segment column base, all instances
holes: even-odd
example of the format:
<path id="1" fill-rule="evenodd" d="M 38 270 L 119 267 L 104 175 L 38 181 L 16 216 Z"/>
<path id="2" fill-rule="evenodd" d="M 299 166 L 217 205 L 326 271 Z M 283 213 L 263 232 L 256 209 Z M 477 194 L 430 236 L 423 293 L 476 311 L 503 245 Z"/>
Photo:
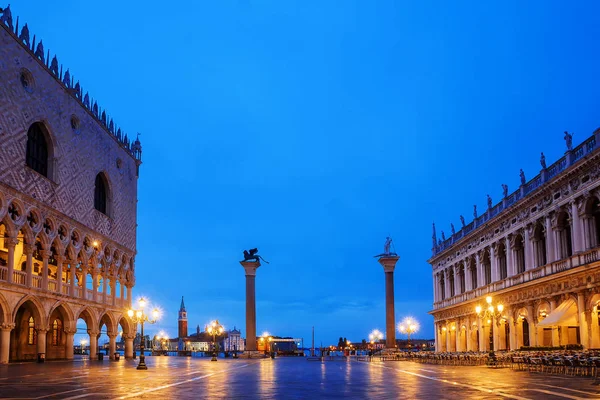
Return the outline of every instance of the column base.
<path id="1" fill-rule="evenodd" d="M 246 350 L 241 355 L 240 353 L 239 358 L 245 359 L 249 359 L 256 358 L 254 359 L 261 358 L 266 358 L 269 356 L 264 354 L 264 352 L 260 351 L 252 351 Z"/>

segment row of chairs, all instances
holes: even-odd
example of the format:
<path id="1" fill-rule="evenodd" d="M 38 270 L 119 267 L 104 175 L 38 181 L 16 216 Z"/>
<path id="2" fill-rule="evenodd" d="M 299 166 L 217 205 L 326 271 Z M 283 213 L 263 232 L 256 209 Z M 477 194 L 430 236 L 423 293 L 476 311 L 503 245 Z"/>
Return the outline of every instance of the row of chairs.
<path id="1" fill-rule="evenodd" d="M 533 357 L 524 356 L 520 357 L 512 357 L 512 361 L 511 366 L 513 369 L 555 374 L 561 374 L 575 376 L 586 376 L 597 377 L 600 370 L 600 359 L 596 358 L 562 357 L 563 356 Z"/>

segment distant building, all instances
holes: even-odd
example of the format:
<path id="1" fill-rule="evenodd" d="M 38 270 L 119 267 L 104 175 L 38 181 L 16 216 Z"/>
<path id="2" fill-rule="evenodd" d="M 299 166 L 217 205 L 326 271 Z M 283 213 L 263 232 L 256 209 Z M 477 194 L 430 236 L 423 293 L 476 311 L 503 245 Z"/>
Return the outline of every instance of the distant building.
<path id="1" fill-rule="evenodd" d="M 223 340 L 223 347 L 224 351 L 245 351 L 245 342 L 243 338 L 241 338 L 241 332 L 234 327 L 234 329 L 227 332 L 226 336 Z"/>

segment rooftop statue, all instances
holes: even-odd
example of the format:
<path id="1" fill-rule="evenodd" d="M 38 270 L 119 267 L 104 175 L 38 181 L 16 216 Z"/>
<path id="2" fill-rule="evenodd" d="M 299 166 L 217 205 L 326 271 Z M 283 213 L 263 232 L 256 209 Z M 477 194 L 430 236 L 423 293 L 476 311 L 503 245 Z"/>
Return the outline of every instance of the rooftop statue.
<path id="1" fill-rule="evenodd" d="M 566 142 L 567 150 L 570 151 L 572 150 L 572 138 L 573 134 L 569 134 L 567 130 L 563 133 L 565 134 L 564 138 Z"/>
<path id="2" fill-rule="evenodd" d="M 4 9 L 0 8 L 0 12 L 2 12 L 2 17 L 0 17 L 0 23 L 7 25 L 12 31 L 13 27 L 13 23 L 12 16 L 10 8 L 10 4 Z"/>
<path id="3" fill-rule="evenodd" d="M 525 185 L 526 184 L 526 180 L 524 172 L 521 168 L 520 170 L 520 177 L 521 185 Z"/>
<path id="4" fill-rule="evenodd" d="M 546 169 L 547 168 L 546 163 L 546 159 L 544 153 L 542 152 L 541 154 L 540 163 L 542 167 L 542 169 Z"/>
<path id="5" fill-rule="evenodd" d="M 465 219 L 463 215 L 460 215 L 460 219 L 463 229 L 465 226 Z"/>
<path id="6" fill-rule="evenodd" d="M 242 261 L 249 262 L 260 262 L 261 259 L 263 261 L 268 264 L 270 263 L 265 260 L 261 256 L 257 254 L 258 250 L 257 248 L 254 248 L 249 250 L 244 250 L 243 255 L 244 253 L 244 260 Z"/>
<path id="7" fill-rule="evenodd" d="M 476 205 L 472 206 L 474 207 L 473 215 L 476 220 L 477 218 L 477 207 Z"/>
<path id="8" fill-rule="evenodd" d="M 445 242 L 446 240 L 445 234 L 443 230 L 442 229 L 441 234 L 442 242 Z"/>
<path id="9" fill-rule="evenodd" d="M 452 235 L 455 235 L 455 228 L 452 222 L 451 225 L 451 231 Z"/>
<path id="10" fill-rule="evenodd" d="M 508 186 L 506 184 L 502 184 L 503 193 L 503 197 L 506 198 L 508 195 Z"/>
<path id="11" fill-rule="evenodd" d="M 398 255 L 396 253 L 391 251 L 392 241 L 391 237 L 387 236 L 384 245 L 384 252 L 381 254 L 374 256 L 377 257 L 396 256 Z M 435 233 L 434 232 L 434 237 L 435 237 Z M 434 238 L 434 243 L 435 241 L 435 239 Z"/>
<path id="12" fill-rule="evenodd" d="M 492 207 L 492 200 L 489 194 L 487 196 L 487 204 L 489 209 L 493 208 Z"/>

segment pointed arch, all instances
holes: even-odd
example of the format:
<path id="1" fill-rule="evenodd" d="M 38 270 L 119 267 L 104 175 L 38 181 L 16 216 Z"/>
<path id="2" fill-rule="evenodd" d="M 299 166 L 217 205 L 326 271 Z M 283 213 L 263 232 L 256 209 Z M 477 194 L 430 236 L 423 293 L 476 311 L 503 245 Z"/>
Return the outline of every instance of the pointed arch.
<path id="1" fill-rule="evenodd" d="M 112 194 L 110 182 L 107 173 L 104 171 L 102 171 L 97 174 L 95 178 L 94 191 L 94 208 L 107 216 L 111 216 L 111 212 Z"/>
<path id="2" fill-rule="evenodd" d="M 48 324 L 45 310 L 43 305 L 37 297 L 30 295 L 25 295 L 16 305 L 12 313 L 11 319 L 13 323 L 17 323 L 16 317 L 21 307 L 25 306 L 30 307 L 34 318 L 35 318 L 36 324 L 36 329 L 47 329 Z"/>
<path id="3" fill-rule="evenodd" d="M 54 171 L 55 147 L 46 123 L 38 121 L 32 124 L 28 129 L 27 133 L 26 152 L 25 157 L 27 166 L 38 173 L 50 179 L 53 179 Z"/>
<path id="4" fill-rule="evenodd" d="M 76 322 L 75 315 L 73 311 L 70 306 L 66 303 L 61 301 L 54 306 L 51 310 L 49 314 L 50 318 L 52 319 L 53 314 L 58 313 L 61 315 L 64 321 L 64 329 L 67 330 L 76 329 Z"/>
<path id="5" fill-rule="evenodd" d="M 106 325 L 107 329 L 107 333 L 118 333 L 117 324 L 111 312 L 105 311 L 101 316 L 98 321 L 98 326 L 100 329 L 102 325 Z"/>

